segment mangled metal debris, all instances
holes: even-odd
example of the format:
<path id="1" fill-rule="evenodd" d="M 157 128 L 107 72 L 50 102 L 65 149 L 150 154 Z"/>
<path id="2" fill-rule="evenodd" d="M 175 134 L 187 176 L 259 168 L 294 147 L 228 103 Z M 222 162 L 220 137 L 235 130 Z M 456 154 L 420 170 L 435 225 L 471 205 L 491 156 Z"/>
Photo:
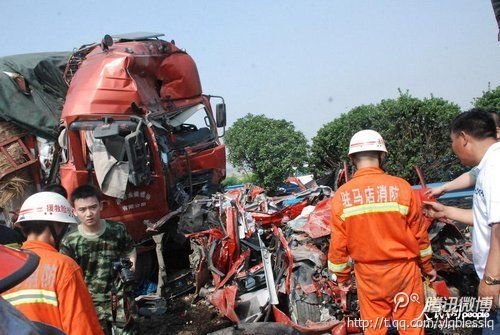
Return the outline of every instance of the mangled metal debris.
<path id="1" fill-rule="evenodd" d="M 360 318 L 355 282 L 349 289 L 341 289 L 328 272 L 326 263 L 330 236 L 330 198 L 332 191 L 327 187 L 318 187 L 285 197 L 267 197 L 261 188 L 249 184 L 240 188 L 231 190 L 224 194 L 217 193 L 211 197 L 198 197 L 189 205 L 179 223 L 179 231 L 191 239 L 192 252 L 191 262 L 196 285 L 196 294 L 207 296 L 209 301 L 225 316 L 238 325 L 259 322 L 278 322 L 291 327 L 302 333 L 314 334 L 321 333 L 343 334 L 362 332 L 360 328 L 348 328 L 345 320 Z M 427 289 L 428 293 L 443 296 L 471 294 L 475 284 L 470 253 L 470 244 L 454 226 L 435 221 L 430 230 L 436 267 L 442 278 Z"/>

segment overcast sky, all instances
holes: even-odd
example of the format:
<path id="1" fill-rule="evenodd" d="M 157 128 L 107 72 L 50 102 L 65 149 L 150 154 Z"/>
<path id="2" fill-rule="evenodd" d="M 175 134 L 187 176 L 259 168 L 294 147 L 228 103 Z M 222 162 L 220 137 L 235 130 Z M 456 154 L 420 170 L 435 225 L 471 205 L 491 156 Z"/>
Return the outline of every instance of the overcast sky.
<path id="1" fill-rule="evenodd" d="M 186 1 L 130 1 L 126 0 L 68 1 L 0 0 L 0 56 L 41 51 L 69 51 L 83 44 L 99 41 L 103 35 L 137 31 L 163 32 L 167 40 L 174 39 L 179 47 L 187 49 L 197 63 L 205 93 L 225 96 L 230 124 L 250 112 L 290 120 L 311 139 L 321 126 L 360 104 L 377 103 L 383 99 L 397 97 L 399 88 L 421 98 L 433 95 L 458 103 L 463 109 L 470 108 L 472 99 L 488 88 L 500 85 L 500 43 L 496 41 L 498 31 L 490 0 L 399 0 L 260 1 Z"/>

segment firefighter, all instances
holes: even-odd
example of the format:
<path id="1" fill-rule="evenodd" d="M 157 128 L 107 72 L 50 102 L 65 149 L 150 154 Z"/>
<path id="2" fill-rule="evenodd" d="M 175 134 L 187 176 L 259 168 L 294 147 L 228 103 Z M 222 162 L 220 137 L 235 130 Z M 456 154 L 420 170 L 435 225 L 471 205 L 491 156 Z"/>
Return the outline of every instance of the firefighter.
<path id="1" fill-rule="evenodd" d="M 68 334 L 74 335 L 103 334 L 90 295 L 84 282 L 80 267 L 69 257 L 60 254 L 56 249 L 63 235 L 68 224 L 76 222 L 69 202 L 60 195 L 52 192 L 41 192 L 31 196 L 25 200 L 20 210 L 17 222 L 28 239 L 23 243 L 22 248 L 33 252 L 39 256 L 40 260 L 38 268 L 25 280 L 13 288 L 3 293 L 2 297 L 13 305 L 32 321 L 43 322 L 58 328 Z"/>
<path id="2" fill-rule="evenodd" d="M 428 275 L 432 281 L 436 279 L 436 273 L 430 261 L 432 253 L 424 219 L 421 213 L 421 203 L 406 180 L 383 173 L 382 165 L 387 153 L 384 141 L 380 134 L 373 130 L 363 130 L 356 133 L 351 139 L 348 154 L 357 170 L 351 180 L 339 188 L 332 199 L 331 240 L 328 257 L 328 269 L 335 274 L 340 287 L 347 290 L 350 286 L 350 258 L 353 262 L 361 314 L 366 334 L 385 334 L 388 328 L 396 326 L 401 334 L 423 334 L 423 329 L 419 323 L 412 320 L 421 320 L 425 299 L 423 291 L 422 272 Z"/>

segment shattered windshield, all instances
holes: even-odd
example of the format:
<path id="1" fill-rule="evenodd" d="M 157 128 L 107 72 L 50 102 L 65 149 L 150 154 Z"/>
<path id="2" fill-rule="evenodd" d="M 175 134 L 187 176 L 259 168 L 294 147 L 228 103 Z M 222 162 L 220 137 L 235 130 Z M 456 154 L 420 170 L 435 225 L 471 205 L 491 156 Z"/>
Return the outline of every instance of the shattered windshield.
<path id="1" fill-rule="evenodd" d="M 213 143 L 215 137 L 214 133 L 215 127 L 213 120 L 203 104 L 196 105 L 171 114 L 164 114 L 156 118 L 154 123 L 160 133 L 165 132 L 165 136 L 159 136 L 158 141 L 164 144 L 165 148 L 171 148 L 176 149 L 195 146 L 200 144 Z"/>
<path id="2" fill-rule="evenodd" d="M 170 126 L 174 127 L 178 127 L 182 125 L 193 125 L 196 129 L 207 128 L 212 129 L 212 122 L 203 104 L 198 104 L 185 110 L 179 112 L 172 116 L 167 118 L 167 122 Z"/>

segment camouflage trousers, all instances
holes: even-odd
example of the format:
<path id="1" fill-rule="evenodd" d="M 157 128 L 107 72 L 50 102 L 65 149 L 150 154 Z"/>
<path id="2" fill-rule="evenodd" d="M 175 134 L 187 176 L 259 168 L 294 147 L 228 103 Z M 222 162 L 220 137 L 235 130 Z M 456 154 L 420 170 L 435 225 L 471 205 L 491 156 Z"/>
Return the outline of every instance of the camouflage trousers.
<path id="1" fill-rule="evenodd" d="M 99 321 L 106 335 L 134 335 L 138 334 L 138 326 L 136 322 L 137 316 L 136 308 L 133 297 L 129 296 L 126 296 L 128 307 L 126 305 L 122 294 L 118 294 L 118 306 L 116 316 L 116 320 L 113 319 L 111 303 L 111 294 L 109 297 L 109 301 L 94 302 L 95 307 Z"/>

